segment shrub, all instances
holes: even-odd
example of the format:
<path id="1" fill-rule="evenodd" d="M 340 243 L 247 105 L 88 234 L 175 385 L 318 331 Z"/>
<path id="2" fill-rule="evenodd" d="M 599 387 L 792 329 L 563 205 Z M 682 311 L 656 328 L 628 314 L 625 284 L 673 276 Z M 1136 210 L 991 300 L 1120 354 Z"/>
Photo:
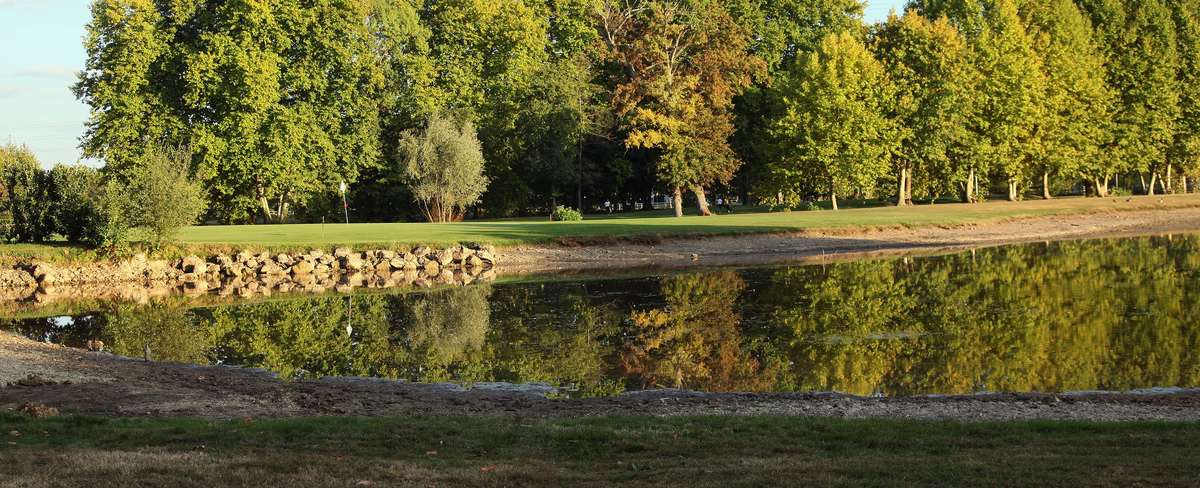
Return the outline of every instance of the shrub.
<path id="1" fill-rule="evenodd" d="M 91 225 L 90 221 L 94 194 L 100 187 L 100 175 L 97 170 L 84 166 L 69 166 L 59 164 L 49 171 L 51 215 L 55 230 L 70 242 L 81 242 Z"/>
<path id="2" fill-rule="evenodd" d="M 815 202 L 811 201 L 807 201 L 803 203 L 803 209 L 806 211 L 820 211 L 824 209 L 821 206 Z"/>
<path id="3" fill-rule="evenodd" d="M 146 229 L 151 247 L 158 248 L 174 239 L 179 229 L 195 223 L 205 211 L 207 204 L 203 187 L 189 177 L 190 171 L 191 151 L 187 148 L 156 147 L 150 150 L 140 166 L 133 174 L 129 192 L 132 196 L 131 222 Z"/>
<path id="4" fill-rule="evenodd" d="M 553 221 L 571 222 L 582 221 L 583 219 L 581 212 L 572 208 L 563 206 L 558 206 L 553 211 L 551 216 Z"/>
<path id="5" fill-rule="evenodd" d="M 52 212 L 50 188 L 51 184 L 46 172 L 41 167 L 34 154 L 27 147 L 9 145 L 0 148 L 0 185 L 4 186 L 5 199 L 3 203 L 6 213 L 4 238 L 9 241 L 26 242 L 41 242 L 49 238 L 55 231 Z"/>
<path id="6" fill-rule="evenodd" d="M 124 252 L 128 246 L 132 227 L 131 204 L 127 189 L 115 181 L 108 181 L 94 190 L 84 211 L 84 230 L 79 240 L 82 244 L 116 253 Z"/>
<path id="7" fill-rule="evenodd" d="M 444 116 L 434 116 L 429 119 L 424 129 L 419 132 L 407 131 L 400 140 L 401 171 L 404 180 L 412 191 L 415 200 L 428 221 L 435 222 L 448 222 L 460 219 L 468 206 L 476 203 L 487 187 L 488 179 L 483 175 L 484 157 L 474 127 L 468 123 L 458 123 Z"/>

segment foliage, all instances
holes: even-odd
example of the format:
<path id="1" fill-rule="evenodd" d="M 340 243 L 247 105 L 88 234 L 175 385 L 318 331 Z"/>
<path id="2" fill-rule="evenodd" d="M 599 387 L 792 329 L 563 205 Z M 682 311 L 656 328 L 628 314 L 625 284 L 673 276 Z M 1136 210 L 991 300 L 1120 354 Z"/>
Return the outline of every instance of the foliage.
<path id="1" fill-rule="evenodd" d="M 142 227 L 147 231 L 150 244 L 154 247 L 159 247 L 173 240 L 181 229 L 195 223 L 204 212 L 207 204 L 203 186 L 189 176 L 190 149 L 183 147 L 175 148 L 160 146 L 149 150 L 139 165 L 129 189 L 132 201 L 132 220 L 135 225 Z M 116 211 L 119 204 L 104 200 L 105 211 Z M 107 198 L 113 198 L 110 191 L 115 187 L 107 187 L 105 193 Z M 116 214 L 110 214 L 108 222 L 113 223 Z M 110 226 L 109 231 L 116 229 Z"/>
<path id="2" fill-rule="evenodd" d="M 559 206 L 554 209 L 551 217 L 553 221 L 566 222 L 577 222 L 583 220 L 583 215 L 577 210 L 569 207 Z"/>
<path id="3" fill-rule="evenodd" d="M 894 142 L 892 123 L 884 115 L 884 108 L 892 96 L 890 82 L 882 66 L 859 40 L 847 33 L 827 35 L 816 52 L 810 53 L 781 83 L 786 114 L 775 123 L 775 136 L 793 149 L 772 165 L 772 192 L 781 192 L 787 206 L 794 206 L 810 195 L 823 193 L 832 197 L 833 207 L 837 209 L 837 195 L 868 187 L 885 174 Z"/>
<path id="4" fill-rule="evenodd" d="M 627 147 L 655 150 L 660 154 L 656 173 L 666 186 L 675 190 L 676 216 L 682 215 L 680 189 L 687 188 L 695 192 L 702 215 L 709 215 L 704 187 L 728 183 L 741 163 L 727 142 L 734 129 L 732 122 L 732 98 L 750 85 L 754 77 L 761 75 L 765 67 L 763 62 L 748 52 L 748 36 L 718 1 L 696 0 L 688 2 L 654 1 L 626 3 L 606 2 L 601 10 L 602 38 L 607 39 L 606 56 L 625 74 L 615 79 L 614 108 L 628 132 L 625 142 Z"/>
<path id="5" fill-rule="evenodd" d="M 84 166 L 68 166 L 60 164 L 51 169 L 47 175 L 51 189 L 49 199 L 46 203 L 52 205 L 54 226 L 55 230 L 70 242 L 81 242 L 90 225 L 91 207 L 94 192 L 100 183 L 100 173 L 94 169 Z"/>
<path id="6" fill-rule="evenodd" d="M 431 222 L 449 222 L 461 219 L 467 207 L 476 203 L 490 182 L 483 174 L 485 163 L 473 124 L 457 122 L 445 116 L 437 115 L 431 117 L 421 132 L 406 132 L 402 137 L 399 145 L 402 155 L 400 172 L 427 220 Z"/>
<path id="7" fill-rule="evenodd" d="M 3 237 L 9 241 L 22 242 L 43 242 L 55 234 L 54 210 L 50 178 L 42 168 L 36 157 L 28 147 L 7 145 L 0 147 L 0 186 L 3 186 L 6 199 L 0 204 L 5 207 L 6 215 L 0 218 L 8 220 L 7 231 Z"/>
<path id="8" fill-rule="evenodd" d="M 115 254 L 123 252 L 127 247 L 132 237 L 133 222 L 135 217 L 128 188 L 113 179 L 102 184 L 94 190 L 86 209 L 85 226 L 78 240 L 83 244 Z"/>

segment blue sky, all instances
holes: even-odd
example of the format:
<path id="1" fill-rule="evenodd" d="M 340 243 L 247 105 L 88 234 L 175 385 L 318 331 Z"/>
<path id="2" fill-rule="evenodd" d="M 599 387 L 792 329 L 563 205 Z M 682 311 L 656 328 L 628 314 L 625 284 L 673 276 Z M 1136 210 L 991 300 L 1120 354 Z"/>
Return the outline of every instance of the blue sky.
<path id="1" fill-rule="evenodd" d="M 87 107 L 76 100 L 70 89 L 76 72 L 82 69 L 85 57 L 82 41 L 85 26 L 89 19 L 89 0 L 0 0 L 0 76 L 0 143 L 27 144 L 45 165 L 77 162 L 81 155 L 77 147 L 87 115 Z M 900 10 L 905 0 L 870 0 L 866 10 L 867 21 L 882 20 L 892 8 Z"/>

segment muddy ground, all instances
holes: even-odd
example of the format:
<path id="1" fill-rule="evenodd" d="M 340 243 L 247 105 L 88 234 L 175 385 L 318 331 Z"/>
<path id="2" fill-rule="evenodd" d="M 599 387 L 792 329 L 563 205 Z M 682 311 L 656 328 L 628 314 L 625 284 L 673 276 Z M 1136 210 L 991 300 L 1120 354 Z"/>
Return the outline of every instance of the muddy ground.
<path id="1" fill-rule="evenodd" d="M 837 231 L 813 231 L 792 233 L 673 239 L 651 242 L 612 242 L 599 245 L 579 245 L 529 246 L 505 249 L 502 254 L 501 275 L 577 272 L 645 267 L 678 268 L 698 265 L 711 266 L 841 260 L 880 256 L 942 253 L 981 247 L 1030 242 L 1177 233 L 1200 233 L 1200 208 L 1173 209 L 1108 211 L 1088 214 L 1024 218 L 970 225 L 869 229 L 856 228 Z"/>
<path id="2" fill-rule="evenodd" d="M 1120 421 L 1137 420 L 1171 420 L 1200 421 L 1200 390 L 1176 390 L 1130 394 L 997 394 L 945 397 L 867 398 L 833 394 L 711 394 L 677 391 L 631 393 L 608 398 L 550 399 L 540 393 L 504 385 L 466 390 L 454 385 L 418 384 L 367 379 L 332 379 L 284 382 L 261 370 L 155 363 L 41 343 L 0 332 L 0 386 L 0 409 L 13 412 L 28 402 L 39 402 L 67 413 L 123 417 L 269 418 L 326 415 L 364 416 L 434 414 L 500 415 L 536 418 L 593 415 L 769 414 L 857 418 L 950 419 L 963 421 L 1044 419 Z"/>

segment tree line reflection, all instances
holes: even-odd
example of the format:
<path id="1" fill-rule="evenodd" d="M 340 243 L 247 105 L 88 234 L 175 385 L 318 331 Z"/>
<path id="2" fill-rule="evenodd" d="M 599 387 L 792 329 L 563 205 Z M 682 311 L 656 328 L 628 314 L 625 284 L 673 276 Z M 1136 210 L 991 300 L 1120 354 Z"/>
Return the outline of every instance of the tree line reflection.
<path id="1" fill-rule="evenodd" d="M 889 395 L 991 391 L 1056 391 L 1200 385 L 1200 328 L 1195 321 L 1200 283 L 1200 254 L 1196 237 L 1058 243 L 1008 247 L 942 257 L 680 274 L 651 279 L 473 286 L 399 295 L 330 296 L 189 309 L 178 304 L 120 305 L 58 327 L 49 319 L 8 324 L 31 336 L 78 343 L 99 336 L 114 354 L 193 363 L 229 362 L 267 368 L 285 377 L 370 376 L 432 382 L 543 382 L 576 388 L 582 395 L 601 395 L 642 388 L 681 388 L 714 391 L 828 391 Z"/>

